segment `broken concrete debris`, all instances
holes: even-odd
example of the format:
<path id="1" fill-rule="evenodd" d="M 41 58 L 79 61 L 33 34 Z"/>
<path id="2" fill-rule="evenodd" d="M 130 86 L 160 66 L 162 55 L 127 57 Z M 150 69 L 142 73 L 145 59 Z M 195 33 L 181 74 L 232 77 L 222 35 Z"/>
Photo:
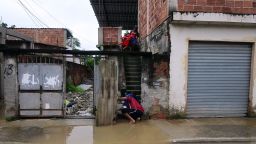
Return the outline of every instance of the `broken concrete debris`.
<path id="1" fill-rule="evenodd" d="M 66 95 L 65 105 L 66 107 L 66 115 L 79 116 L 93 116 L 93 89 L 92 85 L 87 85 L 83 84 L 81 88 L 85 90 L 84 92 L 78 92 L 80 93 L 72 92 L 68 92 Z"/>

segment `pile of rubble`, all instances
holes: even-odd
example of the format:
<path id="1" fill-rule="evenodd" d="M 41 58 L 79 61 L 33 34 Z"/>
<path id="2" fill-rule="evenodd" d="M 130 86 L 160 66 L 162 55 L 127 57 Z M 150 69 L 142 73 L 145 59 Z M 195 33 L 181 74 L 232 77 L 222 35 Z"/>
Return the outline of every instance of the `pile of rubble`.
<path id="1" fill-rule="evenodd" d="M 79 116 L 93 116 L 93 89 L 92 85 L 80 85 L 79 87 L 83 88 L 85 91 L 81 93 L 76 93 L 68 92 L 66 95 L 66 115 Z"/>

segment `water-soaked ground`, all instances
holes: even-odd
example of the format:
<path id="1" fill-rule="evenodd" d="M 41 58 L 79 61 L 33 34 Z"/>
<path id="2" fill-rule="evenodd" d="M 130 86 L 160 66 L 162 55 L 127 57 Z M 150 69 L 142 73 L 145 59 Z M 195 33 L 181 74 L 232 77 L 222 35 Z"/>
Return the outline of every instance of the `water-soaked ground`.
<path id="1" fill-rule="evenodd" d="M 93 144 L 93 120 L 80 120 L 82 119 L 76 120 L 48 120 L 44 119 L 42 120 L 21 120 L 9 123 L 2 123 L 0 127 L 0 144 Z"/>
<path id="2" fill-rule="evenodd" d="M 95 127 L 94 130 L 94 143 L 97 144 L 168 144 L 170 143 L 170 139 L 167 133 L 163 131 L 156 125 L 155 126 L 155 121 L 144 121 L 134 124 L 129 124 L 126 122 L 119 123 L 113 126 L 99 127 Z"/>
<path id="3" fill-rule="evenodd" d="M 152 120 L 142 121 L 135 124 L 130 124 L 126 121 L 118 123 L 112 126 L 97 127 L 93 126 L 94 124 L 93 120 L 73 119 L 68 119 L 62 120 L 58 119 L 48 120 L 50 119 L 27 120 L 20 120 L 12 122 L 6 122 L 0 121 L 0 144 L 168 144 L 173 142 L 176 143 L 185 143 L 181 140 L 196 140 L 190 143 L 212 143 L 204 140 L 213 139 L 213 143 L 256 143 L 256 118 L 216 118 L 212 119 L 198 119 L 168 120 Z M 226 142 L 219 142 L 214 140 L 229 140 Z M 203 139 L 205 142 L 194 142 Z"/>

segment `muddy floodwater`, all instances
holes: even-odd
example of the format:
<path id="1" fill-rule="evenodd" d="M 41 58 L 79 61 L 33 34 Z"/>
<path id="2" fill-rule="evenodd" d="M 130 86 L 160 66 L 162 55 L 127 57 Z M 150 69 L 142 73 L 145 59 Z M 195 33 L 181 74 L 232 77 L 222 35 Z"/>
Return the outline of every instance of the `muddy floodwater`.
<path id="1" fill-rule="evenodd" d="M 147 120 L 139 122 L 135 124 L 130 124 L 126 121 L 119 122 L 115 125 L 98 127 L 94 126 L 94 120 L 82 119 L 45 119 L 23 120 L 19 120 L 11 122 L 0 121 L 0 144 L 171 144 L 169 143 L 183 144 L 183 141 L 191 140 L 193 144 L 199 140 L 212 140 L 215 142 L 225 144 L 224 142 L 218 142 L 222 140 L 228 140 L 228 143 L 256 143 L 256 118 L 211 118 L 209 119 L 192 119 L 170 120 Z"/>
<path id="2" fill-rule="evenodd" d="M 170 143 L 170 139 L 168 134 L 157 126 L 155 122 L 149 121 L 145 121 L 134 124 L 129 124 L 126 122 L 115 124 L 117 125 L 102 127 L 95 127 L 94 130 L 94 144 L 168 144 Z"/>
<path id="3" fill-rule="evenodd" d="M 21 120 L 8 123 L 1 123 L 0 132 L 0 144 L 131 144 L 166 144 L 169 142 L 168 135 L 155 125 L 154 127 L 154 122 L 150 121 L 146 121 L 140 122 L 136 124 L 129 124 L 127 121 L 118 123 L 112 126 L 108 126 L 98 127 L 94 126 L 93 120 L 89 121 L 85 120 Z"/>
<path id="4" fill-rule="evenodd" d="M 0 132 L 0 144 L 93 144 L 93 120 L 20 120 L 22 121 L 17 121 L 9 123 L 1 123 Z"/>

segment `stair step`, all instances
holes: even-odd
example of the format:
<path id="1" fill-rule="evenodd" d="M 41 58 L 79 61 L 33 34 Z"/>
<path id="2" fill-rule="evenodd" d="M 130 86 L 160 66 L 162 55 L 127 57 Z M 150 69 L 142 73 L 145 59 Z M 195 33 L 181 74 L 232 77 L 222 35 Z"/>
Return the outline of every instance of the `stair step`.
<path id="1" fill-rule="evenodd" d="M 130 80 L 131 81 L 140 81 L 141 77 L 141 75 L 136 75 L 126 74 L 126 78 L 137 78 L 139 80 Z M 128 81 L 129 81 L 129 80 L 128 80 Z"/>
<path id="2" fill-rule="evenodd" d="M 125 67 L 141 67 L 141 65 L 131 64 L 126 64 Z"/>
<path id="3" fill-rule="evenodd" d="M 129 57 L 124 57 L 125 74 L 126 78 L 126 86 L 127 92 L 130 92 L 138 96 L 142 95 L 141 94 L 141 57 L 139 56 L 127 56 Z"/>
<path id="4" fill-rule="evenodd" d="M 141 75 L 141 72 L 131 71 L 126 71 L 125 73 L 129 75 Z"/>
<path id="5" fill-rule="evenodd" d="M 141 85 L 126 85 L 127 89 L 141 90 Z"/>
<path id="6" fill-rule="evenodd" d="M 131 56 L 125 56 L 124 59 L 141 59 L 141 57 L 139 56 L 133 56 L 129 55 Z"/>
<path id="7" fill-rule="evenodd" d="M 125 70 L 128 71 L 141 71 L 141 67 L 125 67 Z"/>
<path id="8" fill-rule="evenodd" d="M 135 78 L 128 78 L 125 80 L 130 81 L 139 81 L 141 79 Z"/>
<path id="9" fill-rule="evenodd" d="M 126 85 L 140 85 L 142 83 L 139 81 L 126 81 Z"/>
<path id="10" fill-rule="evenodd" d="M 141 76 L 139 75 L 127 75 L 126 78 L 141 78 Z"/>
<path id="11" fill-rule="evenodd" d="M 141 65 L 140 61 L 126 61 L 123 63 L 128 64 L 132 64 Z"/>
<path id="12" fill-rule="evenodd" d="M 136 95 L 141 95 L 141 90 L 127 90 L 127 92 L 130 92 Z"/>
<path id="13" fill-rule="evenodd" d="M 140 87 L 142 85 L 135 85 L 129 84 L 131 85 L 127 85 L 125 86 L 136 87 Z"/>

